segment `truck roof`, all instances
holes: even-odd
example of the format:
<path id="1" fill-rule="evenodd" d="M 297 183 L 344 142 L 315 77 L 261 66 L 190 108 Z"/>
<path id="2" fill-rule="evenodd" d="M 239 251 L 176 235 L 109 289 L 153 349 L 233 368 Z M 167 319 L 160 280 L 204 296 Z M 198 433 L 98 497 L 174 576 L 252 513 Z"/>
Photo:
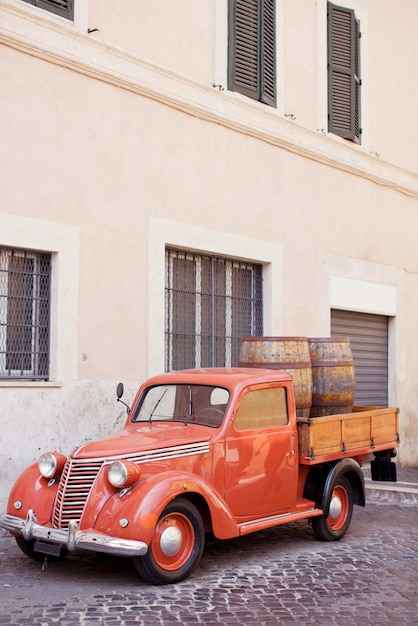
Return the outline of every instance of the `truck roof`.
<path id="1" fill-rule="evenodd" d="M 252 383 L 261 383 L 291 380 L 291 377 L 286 371 L 278 369 L 256 368 L 215 368 L 210 368 L 179 370 L 155 376 L 146 381 L 147 385 L 164 384 L 185 384 L 189 383 L 205 385 L 214 385 L 222 387 L 233 387 L 239 384 L 251 382 Z"/>

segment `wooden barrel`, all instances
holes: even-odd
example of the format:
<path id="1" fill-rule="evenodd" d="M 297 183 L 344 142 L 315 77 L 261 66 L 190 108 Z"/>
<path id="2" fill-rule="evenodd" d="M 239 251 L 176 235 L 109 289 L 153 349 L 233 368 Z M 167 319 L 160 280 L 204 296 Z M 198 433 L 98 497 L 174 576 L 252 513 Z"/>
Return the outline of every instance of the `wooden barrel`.
<path id="1" fill-rule="evenodd" d="M 298 417 L 309 417 L 312 398 L 312 376 L 308 342 L 306 337 L 277 337 L 249 336 L 242 339 L 239 362 L 239 367 L 252 367 L 284 370 L 292 376 L 295 396 L 296 412 Z"/>
<path id="2" fill-rule="evenodd" d="M 350 341 L 347 337 L 335 337 L 331 338 L 309 338 L 308 342 L 312 369 L 312 381 L 313 385 L 312 396 L 312 403 L 310 415 L 312 417 L 351 412 L 353 407 L 355 391 L 355 373 Z"/>

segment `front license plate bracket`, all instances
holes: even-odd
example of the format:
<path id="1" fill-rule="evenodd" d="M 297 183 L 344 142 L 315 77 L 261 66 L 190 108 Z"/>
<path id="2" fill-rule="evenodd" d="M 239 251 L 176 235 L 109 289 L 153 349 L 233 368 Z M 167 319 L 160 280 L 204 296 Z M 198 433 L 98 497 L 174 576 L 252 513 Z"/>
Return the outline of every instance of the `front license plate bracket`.
<path id="1" fill-rule="evenodd" d="M 36 540 L 33 547 L 34 552 L 37 552 L 46 555 L 56 557 L 60 557 L 61 553 L 61 547 L 58 545 L 56 545 L 39 540 Z"/>

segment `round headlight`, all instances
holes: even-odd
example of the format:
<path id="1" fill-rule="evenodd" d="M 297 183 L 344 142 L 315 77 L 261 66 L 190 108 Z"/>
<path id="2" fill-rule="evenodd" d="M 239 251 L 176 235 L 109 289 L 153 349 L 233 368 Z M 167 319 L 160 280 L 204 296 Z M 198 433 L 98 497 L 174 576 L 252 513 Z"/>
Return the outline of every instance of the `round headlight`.
<path id="1" fill-rule="evenodd" d="M 140 476 L 140 469 L 135 463 L 128 461 L 115 461 L 108 467 L 108 479 L 111 485 L 116 488 L 121 488 L 129 486 L 136 482 Z"/>
<path id="2" fill-rule="evenodd" d="M 38 462 L 38 467 L 40 472 L 43 477 L 48 478 L 54 478 L 60 475 L 64 466 L 66 461 L 66 457 L 59 453 L 52 453 L 48 452 L 41 456 Z"/>

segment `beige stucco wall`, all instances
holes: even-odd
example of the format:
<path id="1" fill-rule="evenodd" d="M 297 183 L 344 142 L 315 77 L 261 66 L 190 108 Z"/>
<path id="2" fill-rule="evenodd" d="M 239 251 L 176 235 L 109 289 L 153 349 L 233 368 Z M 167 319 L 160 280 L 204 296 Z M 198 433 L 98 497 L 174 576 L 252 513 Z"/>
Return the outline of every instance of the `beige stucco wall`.
<path id="1" fill-rule="evenodd" d="M 99 29 L 91 35 L 98 40 L 120 48 L 134 55 L 206 84 L 212 84 L 214 69 L 214 44 L 216 0 L 208 0 L 199 3 L 194 0 L 155 0 L 151 3 L 134 0 L 119 0 L 116 11 L 112 0 L 88 0 L 88 23 L 90 29 Z"/>
<path id="2" fill-rule="evenodd" d="M 122 423 L 126 414 L 115 401 L 115 383 L 124 380 L 129 402 L 140 380 L 163 369 L 164 333 L 164 248 L 166 244 L 252 260 L 264 264 L 264 334 L 320 336 L 329 333 L 330 305 L 390 315 L 390 403 L 401 407 L 401 461 L 418 465 L 418 356 L 413 348 L 418 300 L 416 235 L 418 224 L 418 176 L 399 166 L 412 167 L 418 155 L 406 118 L 399 127 L 384 122 L 389 106 L 378 93 L 385 76 L 378 62 L 376 35 L 368 43 L 369 74 L 373 75 L 367 105 L 373 112 L 367 146 L 358 147 L 316 130 L 323 114 L 323 97 L 313 91 L 321 83 L 316 34 L 325 28 L 316 3 L 304 0 L 306 20 L 296 37 L 296 28 L 303 16 L 287 1 L 281 4 L 286 54 L 280 62 L 287 79 L 281 82 L 277 111 L 211 85 L 224 72 L 218 48 L 225 34 L 220 24 L 226 5 L 221 2 L 205 3 L 205 9 L 190 0 L 181 3 L 186 23 L 168 1 L 148 4 L 124 0 L 116 17 L 109 1 L 88 0 L 88 12 L 77 9 L 75 27 L 17 0 L 0 0 L 0 82 L 3 96 L 0 105 L 0 198 L 0 244 L 53 251 L 53 273 L 51 383 L 25 384 L 0 382 L 0 464 L 4 478 L 0 487 L 1 508 L 16 474 L 45 450 L 58 448 L 68 453 L 74 445 L 109 432 Z M 370 31 L 383 28 L 385 12 L 374 11 L 372 2 L 355 3 Z M 418 95 L 411 84 L 399 91 L 418 105 Z M 384 145 L 381 158 L 370 154 L 369 147 Z M 188 53 L 198 37 L 203 43 L 196 55 Z M 174 23 L 180 44 L 172 56 Z M 406 36 L 410 60 L 418 50 Z M 343 303 L 338 286 L 350 284 Z M 157 49 L 154 33 L 157 22 L 161 30 Z M 141 38 L 136 37 L 135 20 L 140 24 Z M 295 113 L 296 121 L 283 116 L 284 112 Z M 87 25 L 100 31 L 86 35 Z M 413 3 L 403 0 L 409 13 Z M 395 26 L 404 22 L 395 14 Z"/>
<path id="3" fill-rule="evenodd" d="M 391 0 L 380 0 L 377 8 L 375 0 L 346 0 L 342 5 L 354 10 L 359 20 L 362 34 L 361 55 L 363 147 L 382 158 L 414 170 L 417 162 L 418 129 L 413 123 L 418 97 L 417 82 L 407 78 L 415 75 L 418 52 L 412 25 L 416 19 L 416 4 L 414 0 L 403 0 L 396 4 Z M 96 30 L 89 36 L 206 85 L 227 85 L 227 0 L 208 0 L 204 2 L 160 0 L 152 3 L 139 3 L 135 0 L 119 0 L 117 12 L 111 0 L 88 0 L 88 27 Z M 277 73 L 278 109 L 280 113 L 295 117 L 298 124 L 317 130 L 327 129 L 327 47 L 326 42 L 327 20 L 327 0 L 280 0 L 276 5 L 277 27 Z M 409 119 L 409 141 L 405 141 L 405 131 L 408 124 Z"/>

